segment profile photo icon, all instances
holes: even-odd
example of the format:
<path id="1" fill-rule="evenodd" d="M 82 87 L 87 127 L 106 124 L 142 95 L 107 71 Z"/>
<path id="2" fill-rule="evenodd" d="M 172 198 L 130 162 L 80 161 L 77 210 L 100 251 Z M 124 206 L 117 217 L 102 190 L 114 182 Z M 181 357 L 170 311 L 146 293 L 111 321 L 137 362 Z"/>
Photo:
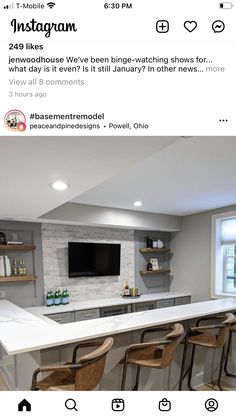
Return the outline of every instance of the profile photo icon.
<path id="1" fill-rule="evenodd" d="M 7 112 L 4 117 L 4 122 L 6 127 L 11 131 L 17 132 L 21 132 L 25 131 L 26 127 L 26 118 L 24 114 L 19 110 L 14 109 Z"/>
<path id="2" fill-rule="evenodd" d="M 216 411 L 218 407 L 218 403 L 216 399 L 212 398 L 208 399 L 207 399 L 205 403 L 205 407 L 207 411 L 212 412 Z"/>

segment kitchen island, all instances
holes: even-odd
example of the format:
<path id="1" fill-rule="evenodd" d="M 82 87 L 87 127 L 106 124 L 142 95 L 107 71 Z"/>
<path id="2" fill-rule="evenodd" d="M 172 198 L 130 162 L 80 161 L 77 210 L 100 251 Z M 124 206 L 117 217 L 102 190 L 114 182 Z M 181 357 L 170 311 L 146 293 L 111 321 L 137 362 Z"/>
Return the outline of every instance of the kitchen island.
<path id="1" fill-rule="evenodd" d="M 129 344 L 138 342 L 142 330 L 148 327 L 171 324 L 178 322 L 182 323 L 186 328 L 200 317 L 223 313 L 236 310 L 236 298 L 225 298 L 223 299 L 215 300 L 158 309 L 142 312 L 137 312 L 116 316 L 63 324 L 59 324 L 47 318 L 40 313 L 34 315 L 25 309 L 23 309 L 8 301 L 0 301 L 0 317 L 1 371 L 11 390 L 29 390 L 31 381 L 32 373 L 39 365 L 65 362 L 71 359 L 72 346 L 81 341 L 88 341 L 113 335 L 115 341 L 114 346 L 108 358 L 104 378 L 99 386 L 100 390 L 119 390 L 122 367 L 120 362 L 124 354 L 125 349 Z M 173 363 L 170 369 L 161 371 L 146 369 L 142 377 L 140 389 L 147 390 L 167 389 L 171 390 L 176 389 L 178 381 L 180 363 L 182 351 L 182 345 L 180 345 Z M 211 354 L 204 353 L 204 361 L 201 357 L 198 364 L 199 369 L 204 369 L 204 381 L 209 373 L 210 376 L 213 368 L 211 361 Z M 127 382 L 127 389 L 132 380 L 134 371 L 130 367 L 131 372 Z M 195 381 L 200 383 L 203 378 L 199 373 Z M 207 371 L 203 367 L 202 362 L 211 368 Z"/>

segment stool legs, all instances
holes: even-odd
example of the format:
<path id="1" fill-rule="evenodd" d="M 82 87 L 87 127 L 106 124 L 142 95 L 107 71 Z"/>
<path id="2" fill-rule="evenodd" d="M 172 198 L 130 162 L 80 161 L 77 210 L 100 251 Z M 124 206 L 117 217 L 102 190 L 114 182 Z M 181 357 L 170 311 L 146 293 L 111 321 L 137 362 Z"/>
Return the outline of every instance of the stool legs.
<path id="1" fill-rule="evenodd" d="M 190 364 L 188 376 L 188 386 L 191 391 L 195 391 L 195 390 L 191 385 L 192 373 L 193 369 L 194 357 L 195 357 L 196 345 L 193 345 L 192 351 Z"/>
<path id="2" fill-rule="evenodd" d="M 138 391 L 139 382 L 140 376 L 141 366 L 138 366 L 137 369 L 136 377 L 136 381 L 134 387 L 133 386 L 133 391 Z"/>
<path id="3" fill-rule="evenodd" d="M 220 390 L 221 391 L 223 391 L 224 390 L 221 385 L 221 381 L 222 373 L 223 369 L 224 361 L 226 357 L 225 344 L 222 349 L 221 360 L 219 369 L 218 382 L 219 383 L 217 383 Z"/>
<path id="4" fill-rule="evenodd" d="M 227 347 L 225 363 L 224 365 L 224 369 L 226 376 L 230 376 L 231 377 L 236 378 L 236 374 L 232 373 L 228 371 L 228 363 L 230 352 L 232 340 L 232 332 L 230 331 L 228 343 Z"/>
<path id="5" fill-rule="evenodd" d="M 123 372 L 122 377 L 121 388 L 122 392 L 125 388 L 126 377 L 127 373 L 128 361 L 128 353 L 126 353 L 124 361 Z"/>
<path id="6" fill-rule="evenodd" d="M 182 389 L 182 387 L 183 381 L 188 371 L 184 372 L 186 362 L 187 350 L 187 340 L 185 339 L 184 343 L 184 347 L 182 360 L 181 369 L 180 375 L 179 384 L 178 390 L 181 391 Z"/>
<path id="7" fill-rule="evenodd" d="M 182 388 L 183 381 L 186 375 L 188 375 L 188 379 L 187 384 L 190 391 L 196 391 L 192 386 L 191 384 L 193 368 L 194 361 L 196 349 L 196 345 L 193 345 L 191 356 L 190 364 L 186 371 L 184 371 L 185 366 L 186 362 L 187 352 L 187 341 L 185 341 L 183 355 L 181 369 L 179 384 L 179 392 L 180 390 L 181 392 Z M 221 358 L 217 384 L 221 392 L 223 389 L 221 385 L 221 381 L 223 369 L 223 367 L 227 368 L 228 354 L 228 350 L 230 342 L 229 341 L 228 347 L 226 352 L 225 349 L 225 345 L 223 346 L 221 354 Z M 236 374 L 232 376 L 236 377 Z"/>

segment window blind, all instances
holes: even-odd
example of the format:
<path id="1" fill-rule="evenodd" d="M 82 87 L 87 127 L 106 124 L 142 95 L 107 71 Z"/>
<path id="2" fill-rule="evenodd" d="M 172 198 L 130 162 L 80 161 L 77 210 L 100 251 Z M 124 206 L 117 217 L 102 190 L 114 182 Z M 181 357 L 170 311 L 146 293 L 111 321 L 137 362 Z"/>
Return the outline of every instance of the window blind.
<path id="1" fill-rule="evenodd" d="M 236 244 L 236 218 L 230 218 L 222 220 L 221 225 L 221 240 L 222 244 Z"/>

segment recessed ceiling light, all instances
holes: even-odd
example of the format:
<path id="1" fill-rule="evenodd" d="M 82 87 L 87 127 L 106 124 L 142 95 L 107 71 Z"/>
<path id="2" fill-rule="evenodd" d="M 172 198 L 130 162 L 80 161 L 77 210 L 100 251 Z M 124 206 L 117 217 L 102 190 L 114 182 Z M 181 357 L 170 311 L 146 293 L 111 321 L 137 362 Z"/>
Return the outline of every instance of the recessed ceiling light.
<path id="1" fill-rule="evenodd" d="M 67 189 L 68 187 L 68 186 L 65 182 L 58 180 L 60 181 L 57 181 L 51 184 L 52 188 L 58 191 L 63 191 Z"/>
<path id="2" fill-rule="evenodd" d="M 136 207 L 141 207 L 143 205 L 141 201 L 135 201 L 133 205 Z"/>

